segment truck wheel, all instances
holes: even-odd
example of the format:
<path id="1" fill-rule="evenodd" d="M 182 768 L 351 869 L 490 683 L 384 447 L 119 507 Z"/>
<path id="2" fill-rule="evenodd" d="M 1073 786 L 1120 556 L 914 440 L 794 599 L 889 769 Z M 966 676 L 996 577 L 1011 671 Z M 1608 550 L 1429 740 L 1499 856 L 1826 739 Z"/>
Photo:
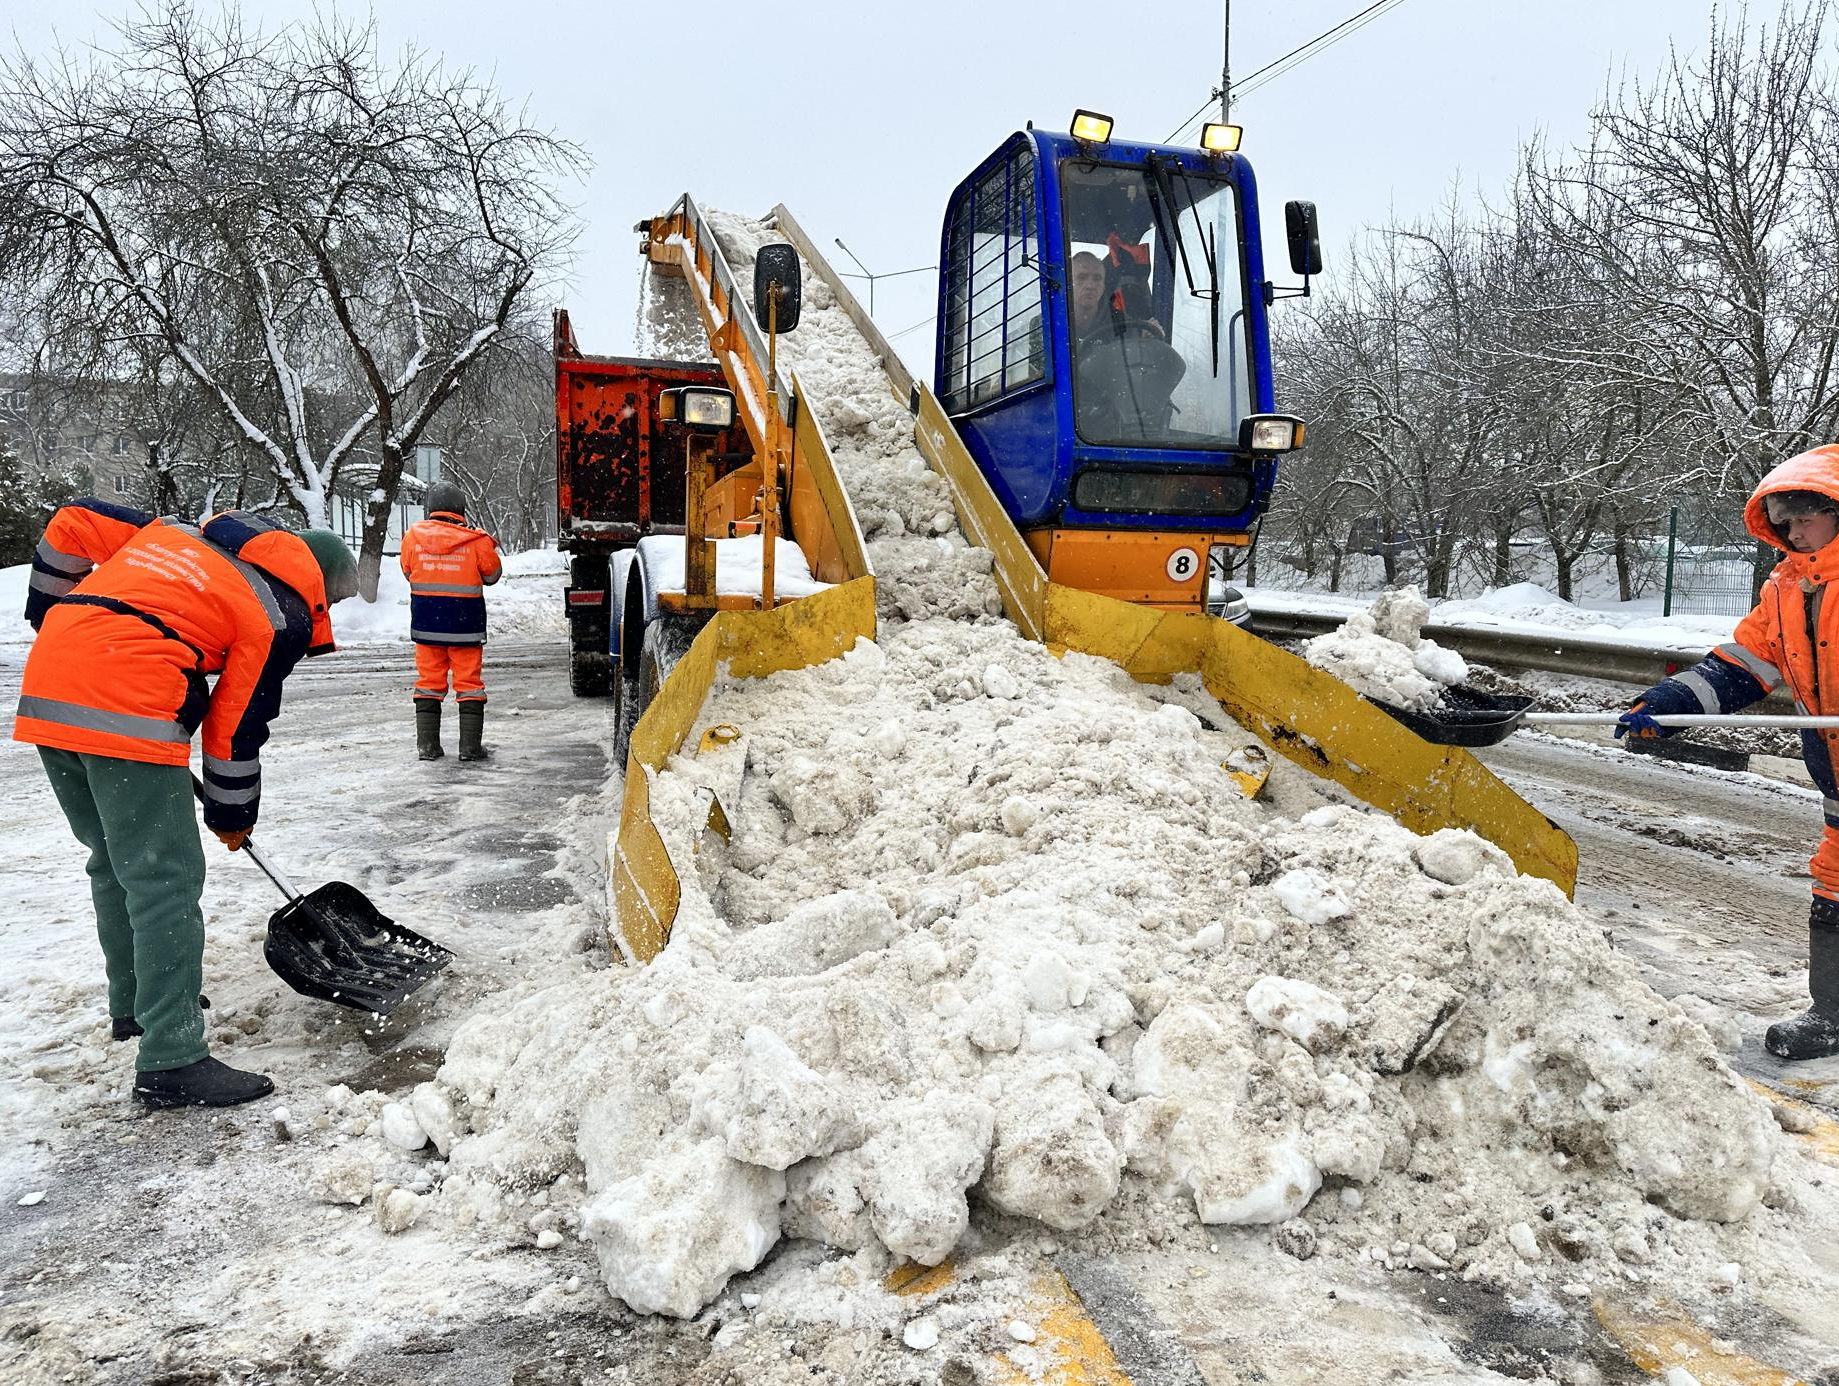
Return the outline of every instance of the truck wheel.
<path id="1" fill-rule="evenodd" d="M 612 658 L 606 653 L 595 654 L 576 650 L 571 653 L 570 670 L 570 689 L 576 697 L 607 697 L 613 690 Z"/>
<path id="2" fill-rule="evenodd" d="M 578 697 L 606 697 L 612 690 L 612 663 L 610 653 L 610 578 L 608 557 L 603 554 L 576 554 L 570 561 L 570 588 L 597 590 L 606 594 L 599 606 L 583 609 L 578 615 L 572 608 L 569 615 L 571 656 L 570 667 L 570 689 Z"/>
<path id="3" fill-rule="evenodd" d="M 645 626 L 642 638 L 642 652 L 636 677 L 621 681 L 621 705 L 617 719 L 615 749 L 622 766 L 627 756 L 631 734 L 677 663 L 689 649 L 704 622 L 702 618 L 676 615 L 659 615 Z"/>

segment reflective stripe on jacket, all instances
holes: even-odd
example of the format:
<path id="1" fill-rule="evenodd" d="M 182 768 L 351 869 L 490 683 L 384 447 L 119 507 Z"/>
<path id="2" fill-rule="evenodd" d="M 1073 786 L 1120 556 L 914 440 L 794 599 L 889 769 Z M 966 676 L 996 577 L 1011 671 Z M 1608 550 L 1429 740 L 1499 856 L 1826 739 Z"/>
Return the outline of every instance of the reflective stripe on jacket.
<path id="1" fill-rule="evenodd" d="M 1811 490 L 1839 500 L 1839 445 L 1805 452 L 1777 466 L 1761 481 L 1745 508 L 1746 527 L 1756 538 L 1781 550 L 1785 555 L 1765 580 L 1758 605 L 1736 626 L 1732 639 L 1691 669 L 1666 678 L 1644 697 L 1645 710 L 1654 713 L 1732 713 L 1750 705 L 1778 687 L 1785 687 L 1802 713 L 1827 716 L 1839 711 L 1839 599 L 1830 598 L 1828 588 L 1839 579 L 1839 539 L 1810 554 L 1793 553 L 1768 519 L 1763 499 L 1778 492 Z M 1839 828 L 1839 789 L 1835 783 L 1835 749 L 1839 744 L 1839 729 L 1802 731 L 1803 760 L 1826 801 L 1826 823 Z"/>
<path id="2" fill-rule="evenodd" d="M 428 518 L 414 523 L 403 536 L 400 565 L 410 584 L 410 636 L 417 643 L 441 645 L 477 645 L 485 642 L 487 625 L 483 588 L 497 582 L 503 570 L 496 543 L 488 533 L 466 526 L 463 517 L 447 512 L 436 512 Z"/>
<path id="3" fill-rule="evenodd" d="M 320 568 L 300 538 L 260 517 L 235 512 L 214 516 L 200 528 L 85 500 L 58 511 L 48 527 L 37 559 L 75 585 L 54 597 L 46 585 L 28 590 L 28 614 L 40 631 L 24 669 L 14 739 L 63 749 L 149 763 L 187 764 L 192 733 L 202 727 L 206 825 L 223 831 L 254 825 L 260 797 L 259 750 L 280 707 L 282 681 L 303 655 L 333 649 Z"/>

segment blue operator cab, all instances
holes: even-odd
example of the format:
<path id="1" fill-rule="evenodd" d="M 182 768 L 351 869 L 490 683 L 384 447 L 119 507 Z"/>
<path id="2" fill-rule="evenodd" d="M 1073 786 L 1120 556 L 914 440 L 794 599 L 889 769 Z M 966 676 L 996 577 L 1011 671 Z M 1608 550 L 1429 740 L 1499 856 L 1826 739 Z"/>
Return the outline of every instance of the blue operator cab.
<path id="1" fill-rule="evenodd" d="M 1001 501 L 1055 582 L 1171 609 L 1204 609 L 1210 572 L 1246 546 L 1272 491 L 1279 455 L 1302 444 L 1301 421 L 1275 412 L 1267 309 L 1282 292 L 1266 282 L 1253 171 L 1237 150 L 1238 126 L 1208 125 L 1200 149 L 1113 142 L 1108 118 L 1079 111 L 1069 135 L 1030 130 L 1012 136 L 956 187 L 947 209 L 942 237 L 935 392 Z M 1305 276 L 1321 270 L 1314 206 L 1300 201 L 1286 207 L 1292 267 Z"/>

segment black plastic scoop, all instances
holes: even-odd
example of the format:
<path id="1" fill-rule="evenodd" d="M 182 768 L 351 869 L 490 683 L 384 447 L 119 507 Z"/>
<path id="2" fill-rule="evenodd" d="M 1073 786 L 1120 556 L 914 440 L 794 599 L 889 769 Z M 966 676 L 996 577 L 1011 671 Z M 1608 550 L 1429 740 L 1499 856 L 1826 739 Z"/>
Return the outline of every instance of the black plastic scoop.
<path id="1" fill-rule="evenodd" d="M 1623 714 L 1616 712 L 1529 712 L 1534 699 L 1523 696 L 1493 695 L 1466 685 L 1448 687 L 1437 705 L 1428 711 L 1409 710 L 1374 698 L 1369 700 L 1431 744 L 1477 747 L 1499 744 L 1518 728 L 1551 725 L 1615 725 Z M 1768 728 L 1801 730 L 1839 727 L 1839 716 L 1714 714 L 1660 714 L 1652 720 L 1664 727 Z"/>
<path id="2" fill-rule="evenodd" d="M 363 893 L 343 881 L 333 881 L 302 895 L 257 849 L 251 837 L 241 847 L 289 901 L 270 917 L 263 953 L 269 966 L 291 989 L 306 996 L 378 1015 L 387 1015 L 447 966 L 453 957 L 451 951 L 383 915 Z M 203 785 L 193 776 L 194 792 L 202 801 Z"/>

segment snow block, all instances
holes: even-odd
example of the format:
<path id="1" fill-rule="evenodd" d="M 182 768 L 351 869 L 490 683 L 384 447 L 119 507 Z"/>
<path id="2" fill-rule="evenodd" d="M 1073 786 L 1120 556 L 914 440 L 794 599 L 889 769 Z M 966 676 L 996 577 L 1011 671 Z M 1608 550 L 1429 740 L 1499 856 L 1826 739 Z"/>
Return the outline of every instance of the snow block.
<path id="1" fill-rule="evenodd" d="M 994 1112 L 987 1103 L 935 1088 L 921 1096 L 904 1098 L 886 1105 L 875 1123 L 876 1131 L 863 1148 L 862 1190 L 876 1236 L 891 1253 L 927 1265 L 942 1263 L 965 1232 L 970 1218 L 964 1192 L 982 1176 L 993 1136 Z"/>
<path id="2" fill-rule="evenodd" d="M 1085 1227 L 1104 1210 L 1118 1190 L 1123 1158 L 1106 1136 L 1102 1117 L 1079 1075 L 1063 1067 L 1038 1076 L 1032 1073 L 1007 1089 L 997 1115 L 990 1171 L 980 1188 L 992 1204 L 1003 1212 L 1034 1218 L 1060 1231 Z"/>
<path id="3" fill-rule="evenodd" d="M 780 1236 L 780 1204 L 785 1194 L 784 1174 L 736 1161 L 713 1139 L 685 1148 L 673 1149 L 653 1160 L 641 1174 L 608 1188 L 584 1208 L 583 1231 L 596 1248 L 606 1289 L 637 1312 L 689 1318 L 717 1296 L 733 1274 L 755 1268 Z"/>

